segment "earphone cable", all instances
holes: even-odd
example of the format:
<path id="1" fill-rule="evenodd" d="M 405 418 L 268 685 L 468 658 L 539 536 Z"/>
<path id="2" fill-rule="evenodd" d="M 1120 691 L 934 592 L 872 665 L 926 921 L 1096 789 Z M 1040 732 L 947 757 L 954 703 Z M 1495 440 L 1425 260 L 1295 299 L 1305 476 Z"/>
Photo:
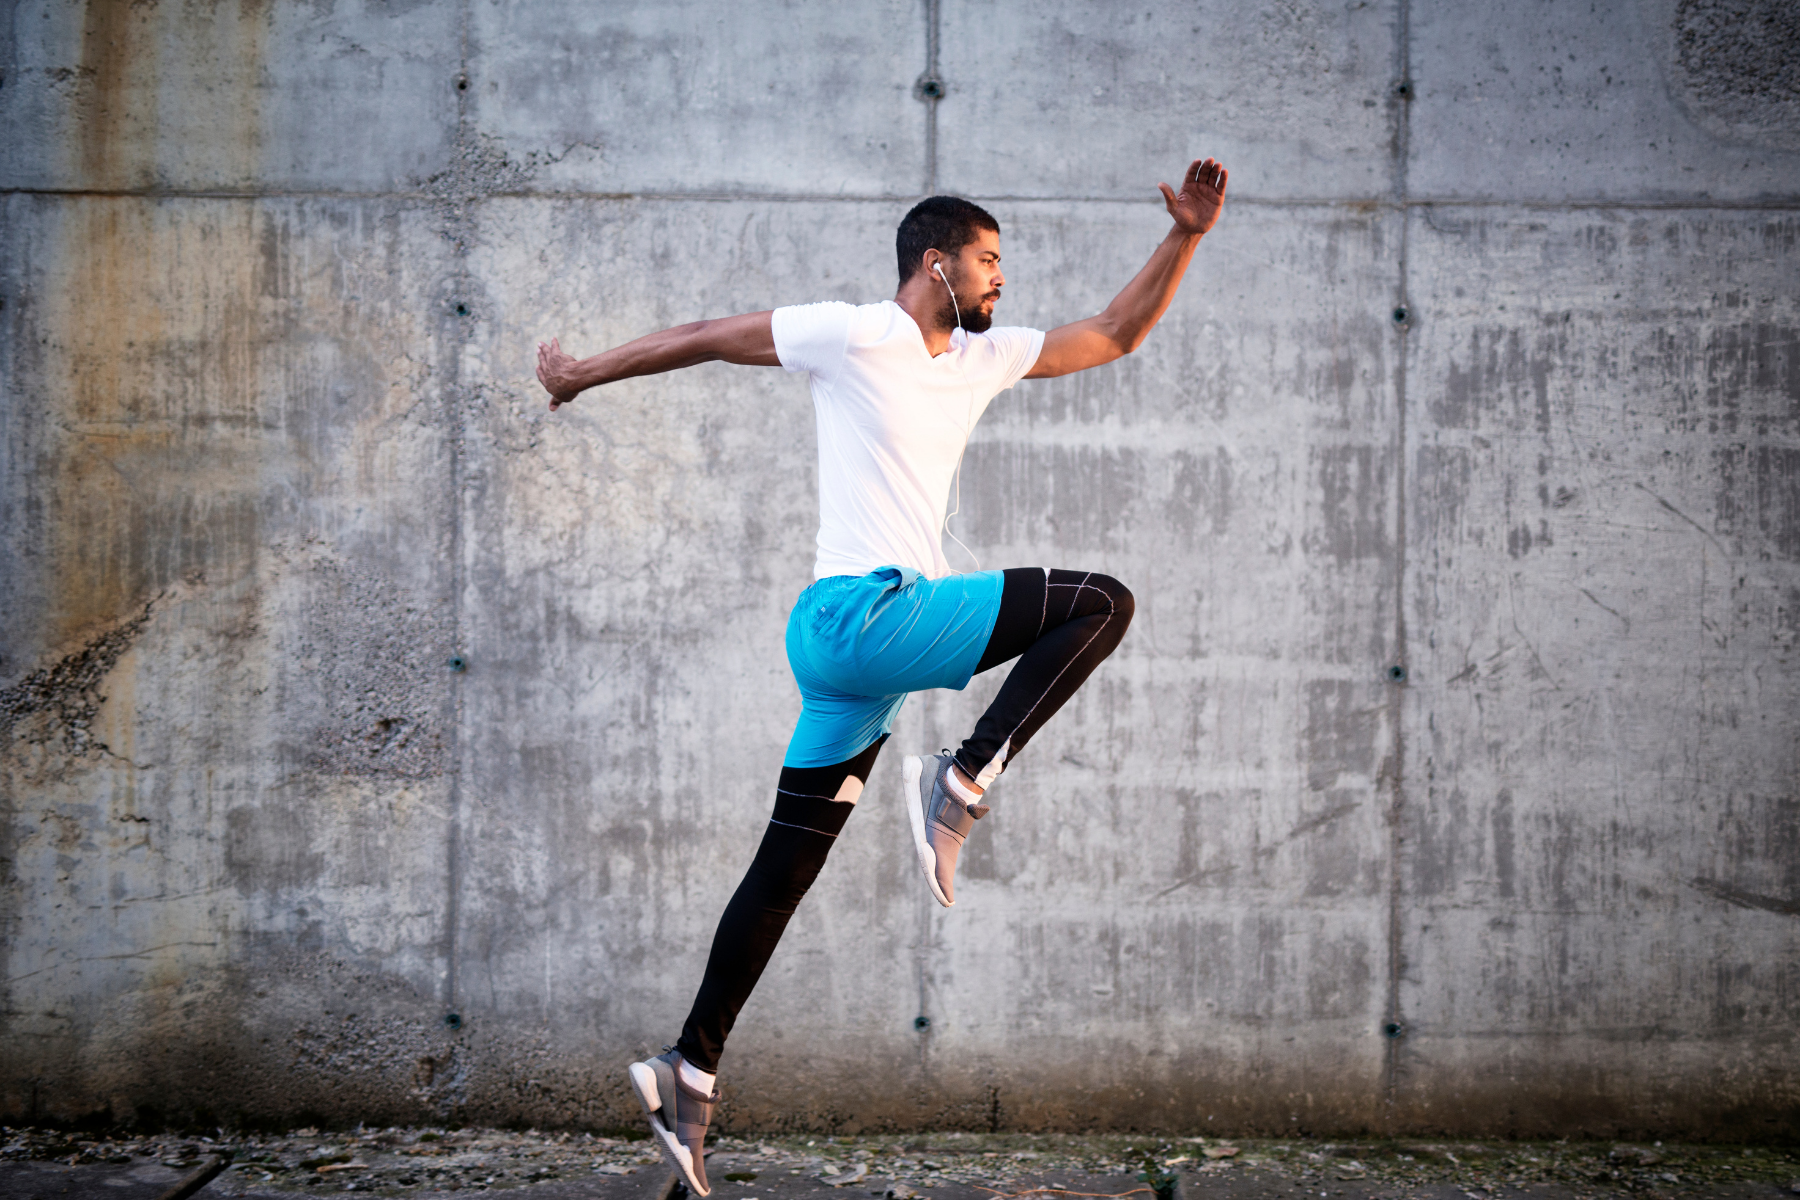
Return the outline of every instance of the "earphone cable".
<path id="1" fill-rule="evenodd" d="M 941 532 L 949 536 L 973 561 L 978 572 L 981 568 L 979 557 L 949 528 L 950 518 L 960 514 L 960 469 L 972 431 L 974 399 L 973 388 L 967 379 L 966 368 L 963 356 L 959 353 L 958 360 L 959 374 L 963 381 L 968 394 L 968 404 L 965 414 L 965 430 L 953 476 L 954 507 L 946 513 L 941 526 Z M 953 289 L 945 276 L 940 263 L 933 266 L 950 295 L 956 319 L 956 328 L 961 329 L 960 307 Z M 964 353 L 968 347 L 968 332 L 964 329 L 965 337 Z"/>

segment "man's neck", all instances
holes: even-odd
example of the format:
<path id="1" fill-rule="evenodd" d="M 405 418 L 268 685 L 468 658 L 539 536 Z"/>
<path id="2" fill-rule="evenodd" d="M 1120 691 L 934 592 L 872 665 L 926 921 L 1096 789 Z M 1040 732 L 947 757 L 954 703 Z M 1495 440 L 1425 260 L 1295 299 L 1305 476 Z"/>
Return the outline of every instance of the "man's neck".
<path id="1" fill-rule="evenodd" d="M 894 302 L 911 316 L 921 332 L 927 350 L 934 358 L 949 350 L 954 324 L 943 320 L 941 304 L 942 284 L 933 279 L 929 280 L 921 272 L 908 281 L 897 292 Z"/>

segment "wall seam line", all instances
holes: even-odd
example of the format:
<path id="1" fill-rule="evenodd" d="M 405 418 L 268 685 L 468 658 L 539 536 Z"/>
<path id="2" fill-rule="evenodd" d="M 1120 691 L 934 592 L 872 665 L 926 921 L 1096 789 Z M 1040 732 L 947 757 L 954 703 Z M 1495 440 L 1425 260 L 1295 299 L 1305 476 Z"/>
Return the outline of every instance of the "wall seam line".
<path id="1" fill-rule="evenodd" d="M 464 766 L 468 739 L 465 734 L 466 709 L 464 675 L 452 676 L 451 754 L 446 839 L 446 881 L 443 1001 L 447 1023 L 458 1002 L 460 897 L 462 875 L 461 830 Z M 462 507 L 463 450 L 461 352 L 465 327 L 457 323 L 451 343 L 456 361 L 449 366 L 445 413 L 449 443 L 450 604 L 453 653 L 466 656 L 464 648 L 463 596 L 465 576 Z M 460 13 L 456 143 L 461 147 L 468 138 L 468 91 L 466 86 L 469 58 L 470 3 L 464 0 Z M 456 262 L 453 278 L 460 292 L 467 280 L 467 238 L 458 236 L 452 244 Z M 461 197 L 453 198 L 451 220 L 456 222 Z"/>
<path id="2" fill-rule="evenodd" d="M 919 95 L 926 108 L 925 145 L 926 168 L 923 194 L 928 196 L 936 193 L 938 182 L 938 105 L 943 95 L 939 67 L 940 25 L 941 13 L 939 0 L 924 0 L 926 23 L 926 69 L 920 80 Z M 926 83 L 935 83 L 939 90 L 934 94 L 925 90 Z"/>
<path id="3" fill-rule="evenodd" d="M 1751 212 L 1800 213 L 1800 196 L 1741 201 L 1572 200 L 1416 197 L 1399 201 L 1389 198 L 1292 198 L 1243 196 L 1232 194 L 1233 207 L 1375 211 L 1408 211 L 1416 209 L 1516 209 L 1528 211 L 1701 212 Z M 894 204 L 918 199 L 916 194 L 705 191 L 665 191 L 603 192 L 599 191 L 492 189 L 464 199 L 469 205 L 497 199 L 609 202 L 692 202 L 849 203 Z M 324 199 L 415 202 L 428 205 L 442 201 L 441 193 L 426 191 L 396 191 L 340 189 L 276 189 L 254 192 L 225 189 L 111 189 L 0 187 L 0 196 L 30 196 L 107 199 L 284 200 Z M 1161 204 L 1161 200 L 1103 195 L 970 193 L 966 197 L 980 203 L 1075 203 L 1144 206 Z"/>
<path id="4" fill-rule="evenodd" d="M 1388 710 L 1392 741 L 1388 778 L 1390 796 L 1387 817 L 1389 879 L 1388 884 L 1383 1083 L 1383 1124 L 1391 1136 L 1396 1130 L 1402 1043 L 1405 1031 L 1400 991 L 1403 967 L 1403 819 L 1405 804 L 1405 666 L 1407 661 L 1406 590 L 1407 548 L 1407 363 L 1411 309 L 1408 302 L 1411 207 L 1408 203 L 1411 86 L 1410 79 L 1410 0 L 1396 0 L 1396 55 L 1395 206 L 1400 221 L 1395 320 L 1397 347 L 1394 380 L 1395 395 L 1394 518 L 1394 638 L 1392 667 L 1402 672 L 1400 680 L 1389 679 Z"/>

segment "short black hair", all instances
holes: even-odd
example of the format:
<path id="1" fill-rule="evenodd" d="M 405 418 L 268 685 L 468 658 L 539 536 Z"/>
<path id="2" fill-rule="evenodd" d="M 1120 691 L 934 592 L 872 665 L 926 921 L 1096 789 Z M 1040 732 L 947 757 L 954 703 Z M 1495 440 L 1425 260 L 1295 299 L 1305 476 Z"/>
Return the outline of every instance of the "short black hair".
<path id="1" fill-rule="evenodd" d="M 1000 226 L 993 216 L 981 207 L 960 197 L 941 195 L 927 198 L 913 207 L 901 222 L 897 232 L 896 245 L 900 284 L 904 285 L 921 267 L 922 256 L 927 249 L 934 249 L 953 259 L 961 249 L 978 238 L 980 231 L 1000 232 Z"/>

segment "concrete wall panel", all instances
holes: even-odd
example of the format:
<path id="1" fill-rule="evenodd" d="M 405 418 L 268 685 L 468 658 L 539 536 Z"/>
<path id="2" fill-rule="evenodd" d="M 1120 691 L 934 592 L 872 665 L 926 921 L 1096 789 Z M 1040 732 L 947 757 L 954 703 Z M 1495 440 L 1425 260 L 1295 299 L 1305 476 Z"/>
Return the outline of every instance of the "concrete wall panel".
<path id="1" fill-rule="evenodd" d="M 1409 188 L 1420 197 L 1507 201 L 1790 201 L 1800 187 L 1800 29 L 1781 0 L 1731 4 L 1715 0 L 1680 0 L 1574 5 L 1509 0 L 1497 5 L 1426 4 L 1411 8 Z"/>
<path id="2" fill-rule="evenodd" d="M 444 260 L 430 216 L 385 203 L 188 201 L 11 196 L 7 205 L 8 430 L 5 691 L 8 885 L 4 896 L 9 1068 L 1 1085 L 9 1111 L 30 1111 L 45 1096 L 64 1114 L 200 1105 L 220 1112 L 329 1110 L 333 1070 L 269 1074 L 270 1038 L 304 1065 L 323 1011 L 343 1004 L 345 963 L 381 982 L 351 1005 L 365 1014 L 389 992 L 423 992 L 436 1012 L 448 757 L 455 732 L 445 660 L 452 651 L 448 450 L 431 380 L 443 308 L 435 294 Z"/>
<path id="3" fill-rule="evenodd" d="M 459 15 L 455 6 L 351 3 L 244 5 L 22 3 L 10 7 L 4 29 L 10 63 L 0 109 L 15 148 L 0 165 L 0 182 L 9 187 L 68 189 L 383 190 L 414 188 L 449 169 L 457 124 Z"/>
<path id="4" fill-rule="evenodd" d="M 1157 198 L 1156 181 L 1175 183 L 1190 160 L 1211 154 L 1234 165 L 1232 185 L 1239 195 L 1288 200 L 1365 199 L 1385 191 L 1391 172 L 1394 4 L 1307 3 L 1257 6 L 1204 3 L 1124 8 L 1069 2 L 1024 4 L 986 2 L 944 5 L 939 66 L 948 97 L 938 117 L 938 170 L 943 190 L 979 195 Z"/>
<path id="5" fill-rule="evenodd" d="M 1406 1062 L 1465 1073 L 1456 1102 L 1537 1128 L 1628 1128 L 1634 1114 L 1709 1100 L 1720 1111 L 1792 1104 L 1791 1082 L 1778 1052 L 1793 1024 L 1794 795 L 1800 705 L 1795 682 L 1796 476 L 1783 465 L 1800 433 L 1800 376 L 1793 363 L 1795 222 L 1762 214 L 1534 214 L 1487 211 L 1415 221 L 1411 468 L 1413 680 L 1409 687 L 1407 882 Z M 1557 1068 L 1520 1072 L 1519 1042 L 1554 1051 Z M 1445 1100 L 1405 1088 L 1422 1113 Z M 1691 1047 L 1692 1029 L 1712 1029 L 1705 1054 Z"/>
<path id="6" fill-rule="evenodd" d="M 767 0 L 731 7 L 687 0 L 669 4 L 546 6 L 529 2 L 473 6 L 471 92 L 474 127 L 530 172 L 528 190 L 618 193 L 643 191 L 905 196 L 921 188 L 924 172 L 923 106 L 910 98 L 926 36 L 926 22 L 917 4 L 886 0 L 848 5 L 812 0 Z"/>

